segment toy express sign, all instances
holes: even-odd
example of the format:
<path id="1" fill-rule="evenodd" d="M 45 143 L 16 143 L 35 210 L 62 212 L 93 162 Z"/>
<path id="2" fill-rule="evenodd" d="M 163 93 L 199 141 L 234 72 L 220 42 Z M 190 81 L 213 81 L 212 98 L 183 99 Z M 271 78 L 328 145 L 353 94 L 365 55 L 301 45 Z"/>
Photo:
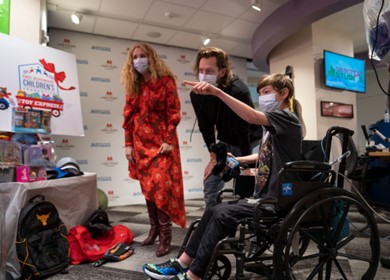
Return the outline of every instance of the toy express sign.
<path id="1" fill-rule="evenodd" d="M 6 67 L 0 68 L 0 131 L 20 132 L 15 128 L 30 129 L 32 133 L 42 133 L 35 129 L 41 124 L 48 133 L 59 135 L 69 135 L 80 136 L 84 135 L 80 101 L 76 59 L 75 55 L 51 48 L 28 42 L 9 36 L 0 33 L 0 59 Z"/>
<path id="2" fill-rule="evenodd" d="M 59 94 L 59 89 L 64 90 L 72 90 L 76 88 L 73 86 L 66 88 L 60 84 L 65 80 L 66 76 L 65 72 L 56 72 L 54 63 L 48 63 L 43 59 L 39 59 L 40 64 L 19 65 L 19 85 L 20 89 L 16 96 L 18 107 L 46 110 L 51 110 L 53 117 L 58 117 L 63 109 L 63 101 Z"/>

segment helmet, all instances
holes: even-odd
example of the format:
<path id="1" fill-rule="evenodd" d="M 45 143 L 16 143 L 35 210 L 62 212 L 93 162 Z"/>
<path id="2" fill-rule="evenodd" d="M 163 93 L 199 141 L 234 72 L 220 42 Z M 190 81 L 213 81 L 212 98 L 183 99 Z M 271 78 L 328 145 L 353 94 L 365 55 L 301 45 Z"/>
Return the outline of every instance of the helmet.
<path id="1" fill-rule="evenodd" d="M 56 167 L 60 168 L 63 172 L 64 171 L 71 173 L 75 175 L 81 175 L 82 173 L 79 166 L 77 162 L 74 158 L 70 157 L 63 157 L 57 162 Z"/>

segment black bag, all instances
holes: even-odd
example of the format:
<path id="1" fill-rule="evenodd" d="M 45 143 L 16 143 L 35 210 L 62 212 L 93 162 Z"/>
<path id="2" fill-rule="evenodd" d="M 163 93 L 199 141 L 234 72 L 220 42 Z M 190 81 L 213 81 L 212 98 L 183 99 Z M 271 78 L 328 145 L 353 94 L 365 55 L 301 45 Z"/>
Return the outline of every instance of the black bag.
<path id="1" fill-rule="evenodd" d="M 45 201 L 45 196 L 39 195 L 30 199 L 26 206 L 22 209 L 19 217 L 16 241 L 16 248 L 19 262 L 20 262 L 21 279 L 38 279 L 47 277 L 53 275 L 62 271 L 68 267 L 70 261 L 69 248 L 67 236 L 67 231 L 66 227 L 61 220 L 58 212 L 55 206 L 51 202 Z"/>
<path id="2" fill-rule="evenodd" d="M 100 208 L 98 208 L 93 212 L 87 220 L 85 224 L 86 227 L 91 234 L 91 237 L 94 238 L 101 236 L 106 231 L 111 229 L 112 227 L 110 224 L 107 212 Z"/>

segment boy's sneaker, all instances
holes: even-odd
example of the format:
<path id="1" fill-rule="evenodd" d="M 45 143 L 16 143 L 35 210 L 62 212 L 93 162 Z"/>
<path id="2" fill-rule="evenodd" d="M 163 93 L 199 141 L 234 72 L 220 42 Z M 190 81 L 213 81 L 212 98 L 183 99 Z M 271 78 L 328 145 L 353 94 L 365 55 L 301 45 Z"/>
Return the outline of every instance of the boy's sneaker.
<path id="1" fill-rule="evenodd" d="M 143 269 L 143 272 L 152 278 L 157 279 L 174 279 L 175 276 L 179 274 L 185 274 L 185 272 L 189 269 L 183 269 L 180 265 L 175 258 L 171 258 L 170 260 L 164 263 L 160 264 L 145 264 L 142 269 Z M 186 278 L 181 278 L 184 279 L 188 279 Z"/>
<path id="2" fill-rule="evenodd" d="M 180 273 L 178 274 L 172 278 L 170 279 L 177 280 L 191 280 L 191 277 L 186 274 L 188 273 Z"/>

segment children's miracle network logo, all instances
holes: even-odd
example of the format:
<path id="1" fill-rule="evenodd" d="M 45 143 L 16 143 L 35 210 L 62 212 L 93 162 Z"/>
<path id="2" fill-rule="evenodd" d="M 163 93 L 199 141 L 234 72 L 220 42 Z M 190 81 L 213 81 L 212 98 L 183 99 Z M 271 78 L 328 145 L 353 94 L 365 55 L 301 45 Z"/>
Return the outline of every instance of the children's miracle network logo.
<path id="1" fill-rule="evenodd" d="M 117 98 L 113 93 L 112 91 L 106 91 L 102 97 L 100 98 L 106 101 L 113 101 L 117 99 Z"/>
<path id="2" fill-rule="evenodd" d="M 56 44 L 59 46 L 63 48 L 70 49 L 75 48 L 76 46 L 72 44 L 71 45 L 71 40 L 69 38 L 65 38 L 64 37 L 63 42 Z"/>
<path id="3" fill-rule="evenodd" d="M 61 141 L 56 143 L 56 148 L 63 150 L 67 150 L 71 149 L 75 147 L 73 144 L 71 144 L 68 138 L 62 138 L 62 140 Z"/>
<path id="4" fill-rule="evenodd" d="M 114 160 L 115 159 L 111 156 L 107 156 L 106 158 L 101 164 L 105 166 L 106 167 L 114 167 L 118 165 L 118 162 Z"/>
<path id="5" fill-rule="evenodd" d="M 105 127 L 101 129 L 101 131 L 107 134 L 112 134 L 117 132 L 118 130 L 119 129 L 114 128 L 112 123 L 106 123 Z"/>
<path id="6" fill-rule="evenodd" d="M 185 57 L 187 56 L 182 54 L 176 61 L 180 62 L 178 63 L 186 64 L 190 62 L 190 60 Z"/>
<path id="7" fill-rule="evenodd" d="M 105 69 L 109 70 L 113 70 L 117 68 L 119 68 L 113 64 L 112 60 L 108 59 L 107 59 L 105 63 L 102 65 L 101 66 Z"/>

